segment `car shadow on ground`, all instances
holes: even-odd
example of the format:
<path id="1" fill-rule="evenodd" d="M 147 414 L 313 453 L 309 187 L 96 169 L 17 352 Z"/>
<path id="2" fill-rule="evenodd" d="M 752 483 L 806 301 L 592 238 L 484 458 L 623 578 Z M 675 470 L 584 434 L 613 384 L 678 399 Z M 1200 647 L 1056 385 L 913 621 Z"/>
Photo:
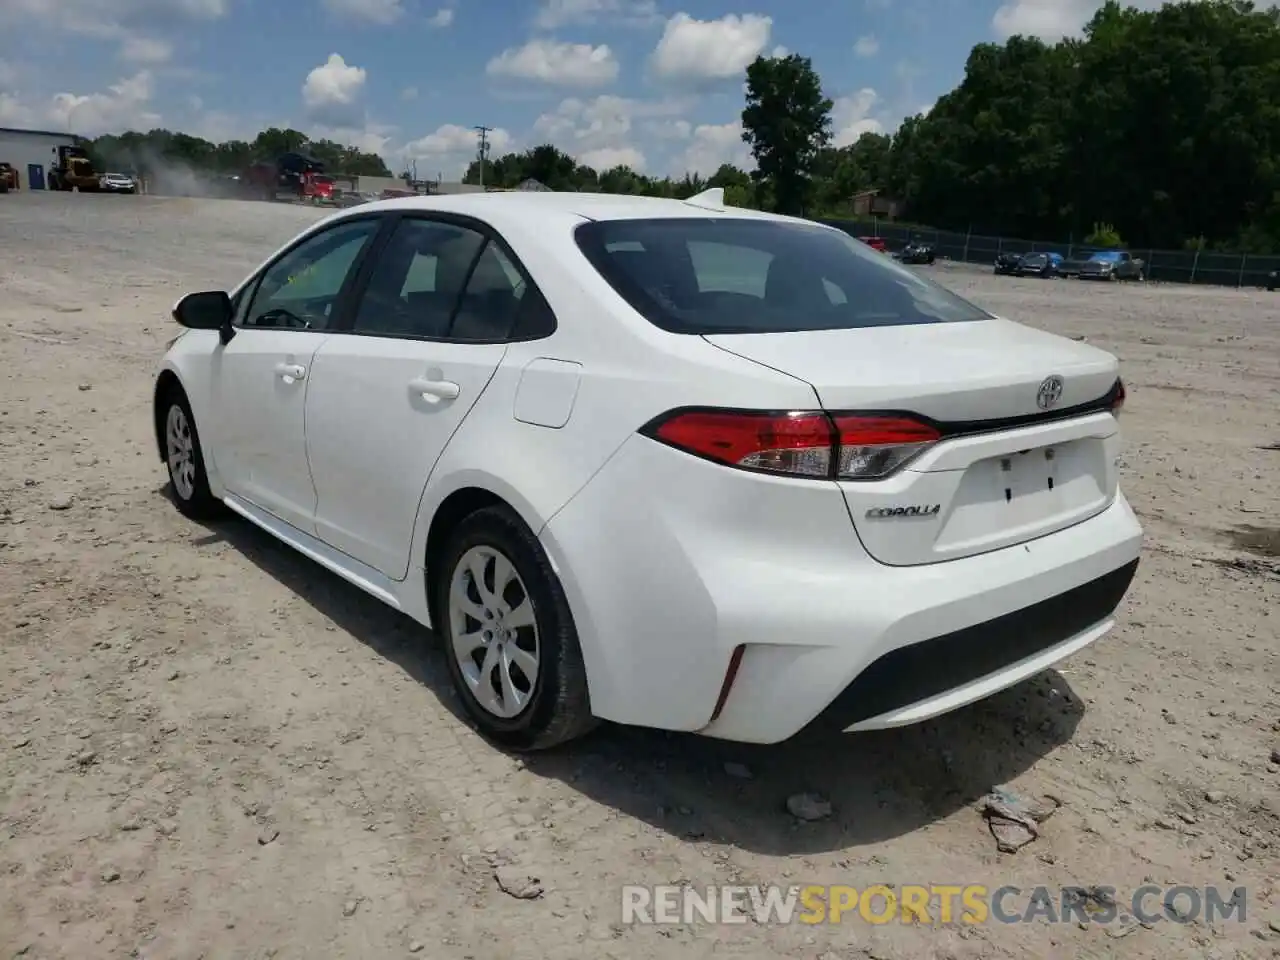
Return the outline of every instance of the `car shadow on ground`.
<path id="1" fill-rule="evenodd" d="M 979 703 L 928 722 L 894 730 L 843 736 L 802 734 L 785 743 L 769 746 L 735 744 L 701 737 L 606 724 L 584 740 L 525 758 L 528 771 L 559 781 L 588 798 L 682 839 L 727 844 L 766 855 L 814 854 L 854 848 L 902 836 L 972 805 L 994 785 L 1012 780 L 1071 739 L 1085 708 L 1060 672 L 1050 671 Z M 398 666 L 433 693 L 461 723 L 469 723 L 451 685 L 443 654 L 431 633 L 245 521 L 231 518 L 203 525 L 210 532 L 196 541 L 201 546 L 223 541 L 365 645 Z M 787 798 L 800 793 L 812 793 L 832 804 L 833 814 L 818 822 L 801 822 L 787 812 Z"/>

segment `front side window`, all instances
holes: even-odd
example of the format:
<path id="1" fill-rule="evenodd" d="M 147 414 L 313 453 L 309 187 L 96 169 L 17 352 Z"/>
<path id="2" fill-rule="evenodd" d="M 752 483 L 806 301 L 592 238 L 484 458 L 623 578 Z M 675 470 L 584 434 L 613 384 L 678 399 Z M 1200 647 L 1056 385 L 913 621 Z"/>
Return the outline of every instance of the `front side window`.
<path id="1" fill-rule="evenodd" d="M 252 328 L 324 330 L 330 329 L 337 300 L 361 252 L 379 228 L 380 222 L 374 219 L 365 219 L 341 224 L 307 239 L 274 263 L 266 270 L 243 315 L 243 326 Z"/>
<path id="2" fill-rule="evenodd" d="M 990 318 L 985 311 L 840 231 L 816 225 L 741 218 L 687 218 L 598 221 L 579 225 L 574 236 L 583 254 L 619 294 L 652 323 L 671 332 L 690 334 L 787 332 L 909 324 L 977 321 Z"/>

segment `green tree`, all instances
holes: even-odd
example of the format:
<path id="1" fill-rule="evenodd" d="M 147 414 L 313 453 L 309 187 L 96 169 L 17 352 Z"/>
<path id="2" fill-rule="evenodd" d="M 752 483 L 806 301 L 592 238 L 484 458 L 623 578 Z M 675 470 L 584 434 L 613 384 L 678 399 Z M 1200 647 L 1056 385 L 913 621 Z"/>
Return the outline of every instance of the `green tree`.
<path id="1" fill-rule="evenodd" d="M 1100 8 L 1081 37 L 1050 45 L 1020 36 L 1001 44 L 980 44 L 970 53 L 962 81 L 925 116 L 906 120 L 892 138 L 886 179 L 890 191 L 906 202 L 912 219 L 960 230 L 968 228 L 1031 237 L 1082 237 L 1098 222 L 1110 223 L 1136 247 L 1181 248 L 1188 238 L 1203 237 L 1213 249 L 1246 244 L 1270 248 L 1267 237 L 1280 238 L 1280 12 L 1242 0 L 1183 0 L 1144 11 L 1110 1 Z"/>
<path id="2" fill-rule="evenodd" d="M 758 183 L 768 183 L 772 189 L 775 208 L 780 212 L 795 215 L 804 212 L 811 193 L 811 180 L 821 151 L 830 142 L 830 111 L 834 103 L 823 94 L 821 81 L 808 58 L 792 54 L 784 57 L 757 57 L 746 71 L 746 106 L 742 113 L 743 139 L 750 147 L 757 166 L 754 176 Z"/>
<path id="3" fill-rule="evenodd" d="M 236 140 L 217 143 L 185 134 L 157 128 L 145 133 L 132 131 L 116 135 L 104 135 L 91 142 L 90 149 L 98 166 L 104 169 L 120 168 L 149 174 L 162 167 L 186 169 L 198 174 L 226 174 L 237 173 L 256 161 L 271 161 L 284 152 L 301 151 L 324 163 L 328 172 L 356 176 L 391 176 L 390 170 L 379 155 L 363 151 L 356 147 L 327 140 L 312 141 L 301 131 L 270 128 L 259 133 L 252 143 Z"/>

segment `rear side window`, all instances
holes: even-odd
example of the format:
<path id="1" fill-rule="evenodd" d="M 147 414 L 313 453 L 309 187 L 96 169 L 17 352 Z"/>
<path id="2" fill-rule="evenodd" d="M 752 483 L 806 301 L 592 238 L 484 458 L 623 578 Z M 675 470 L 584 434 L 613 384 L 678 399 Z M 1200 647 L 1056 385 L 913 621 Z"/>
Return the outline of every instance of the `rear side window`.
<path id="1" fill-rule="evenodd" d="M 597 221 L 583 224 L 574 231 L 577 244 L 590 263 L 630 305 L 661 329 L 687 334 L 788 332 L 926 323 L 979 321 L 990 317 L 985 311 L 839 231 L 821 226 L 779 221 L 690 217 L 686 218 Z"/>

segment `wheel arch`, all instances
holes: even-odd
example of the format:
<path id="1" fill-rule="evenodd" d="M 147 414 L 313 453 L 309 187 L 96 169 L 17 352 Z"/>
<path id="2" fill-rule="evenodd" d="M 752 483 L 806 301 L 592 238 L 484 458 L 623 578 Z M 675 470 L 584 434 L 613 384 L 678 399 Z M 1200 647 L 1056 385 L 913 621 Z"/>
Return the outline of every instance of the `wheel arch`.
<path id="1" fill-rule="evenodd" d="M 223 490 L 217 464 L 206 428 L 210 413 L 208 379 L 197 364 L 176 350 L 176 345 L 165 359 L 155 379 L 152 402 L 152 413 L 157 453 L 162 463 L 167 460 L 165 434 L 165 401 L 175 390 L 181 392 L 190 407 L 211 491 L 220 499 Z"/>
<path id="2" fill-rule="evenodd" d="M 433 625 L 439 623 L 434 575 L 452 532 L 468 516 L 488 507 L 504 507 L 510 510 L 526 524 L 536 537 L 547 522 L 537 509 L 506 483 L 493 476 L 468 470 L 446 488 L 429 491 L 419 520 L 430 518 L 425 525 L 425 534 L 416 555 L 420 557 L 424 570 L 423 584 L 428 614 Z"/>
<path id="3" fill-rule="evenodd" d="M 175 390 L 185 392 L 181 380 L 173 370 L 166 368 L 161 371 L 157 377 L 153 394 L 152 413 L 153 428 L 158 458 L 162 461 L 166 461 L 165 437 L 164 433 L 165 429 L 163 403 L 166 398 Z"/>
<path id="4" fill-rule="evenodd" d="M 425 586 L 427 609 L 433 626 L 441 623 L 437 592 L 434 586 L 432 573 L 440 562 L 452 531 L 468 516 L 487 507 L 502 506 L 511 507 L 503 499 L 490 491 L 479 487 L 464 487 L 449 494 L 440 504 L 432 516 L 428 529 L 423 556 L 424 568 L 426 572 Z"/>

